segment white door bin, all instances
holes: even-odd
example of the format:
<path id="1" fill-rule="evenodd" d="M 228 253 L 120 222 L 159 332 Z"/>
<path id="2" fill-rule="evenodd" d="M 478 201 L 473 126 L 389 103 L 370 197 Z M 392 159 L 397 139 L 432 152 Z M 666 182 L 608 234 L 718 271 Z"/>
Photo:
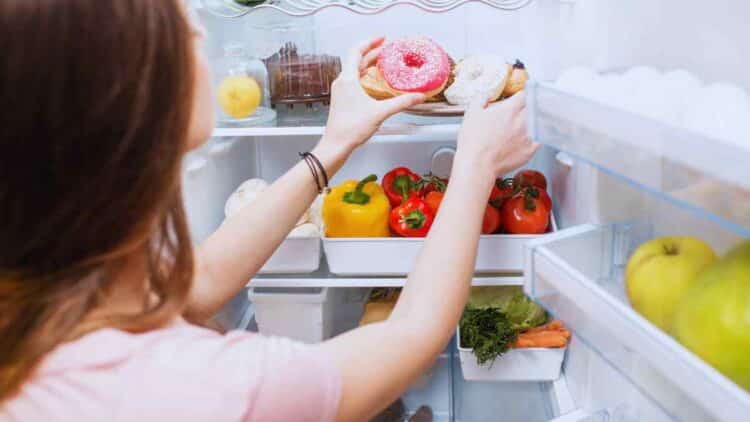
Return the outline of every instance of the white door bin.
<path id="1" fill-rule="evenodd" d="M 470 381 L 497 381 L 501 382 L 514 381 L 531 381 L 536 382 L 555 381 L 560 377 L 562 365 L 567 347 L 563 348 L 525 348 L 511 349 L 501 356 L 496 358 L 494 362 L 483 365 L 479 365 L 472 349 L 460 347 L 460 330 L 457 330 L 457 346 L 459 353 L 461 369 L 465 380 Z"/>

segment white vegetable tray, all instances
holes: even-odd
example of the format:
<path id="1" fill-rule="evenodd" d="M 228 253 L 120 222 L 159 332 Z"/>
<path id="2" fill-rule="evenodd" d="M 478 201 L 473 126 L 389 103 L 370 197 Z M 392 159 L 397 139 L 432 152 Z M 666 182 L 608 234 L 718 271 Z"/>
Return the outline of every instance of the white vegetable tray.
<path id="1" fill-rule="evenodd" d="M 319 269 L 321 253 L 320 237 L 296 237 L 285 239 L 280 246 L 261 269 L 259 274 L 306 274 L 311 273 Z"/>
<path id="2" fill-rule="evenodd" d="M 460 342 L 460 330 L 458 330 L 456 339 L 463 376 L 466 381 L 537 382 L 555 381 L 560 377 L 562 365 L 567 347 L 563 348 L 527 348 L 511 349 L 493 362 L 480 366 L 472 349 L 462 348 Z"/>
<path id="3" fill-rule="evenodd" d="M 424 243 L 424 238 L 333 238 L 323 237 L 323 244 L 330 272 L 337 275 L 346 276 L 368 275 L 373 276 L 403 276 L 409 274 Z M 545 235 L 512 235 L 498 234 L 496 235 L 482 235 L 480 238 L 475 267 L 475 273 L 522 273 L 524 264 L 524 245 L 529 241 Z M 551 218 L 551 232 L 558 231 L 554 215 Z M 445 247 L 451 248 L 450 244 Z"/>

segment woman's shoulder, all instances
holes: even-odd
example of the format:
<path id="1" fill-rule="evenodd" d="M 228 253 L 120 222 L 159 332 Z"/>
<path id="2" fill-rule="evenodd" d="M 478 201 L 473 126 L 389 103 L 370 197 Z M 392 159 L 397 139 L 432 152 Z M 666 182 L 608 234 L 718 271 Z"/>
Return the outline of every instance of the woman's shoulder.
<path id="1" fill-rule="evenodd" d="M 106 418 L 116 420 L 243 420 L 249 416 L 260 416 L 276 412 L 290 390 L 309 398 L 304 401 L 312 410 L 319 409 L 312 420 L 329 419 L 333 402 L 337 404 L 340 386 L 338 374 L 330 360 L 315 347 L 279 338 L 271 338 L 240 331 L 223 334 L 181 322 L 165 328 L 138 334 L 109 329 L 95 331 L 75 341 L 60 346 L 46 357 L 33 377 L 24 386 L 20 394 L 0 409 L 0 416 L 21 412 L 22 417 L 10 420 L 54 420 L 58 410 L 66 409 L 64 420 L 100 420 Z"/>
<path id="2" fill-rule="evenodd" d="M 142 333 L 132 333 L 110 328 L 105 328 L 93 331 L 75 340 L 59 345 L 43 359 L 36 374 L 43 376 L 73 370 L 78 370 L 112 368 L 126 365 L 134 359 L 153 357 L 158 357 L 161 353 L 154 353 L 159 351 L 166 352 L 171 349 L 179 348 L 186 343 L 201 344 L 216 343 L 221 342 L 222 337 L 219 333 L 179 321 L 166 327 Z M 232 333 L 228 335 L 240 335 Z"/>

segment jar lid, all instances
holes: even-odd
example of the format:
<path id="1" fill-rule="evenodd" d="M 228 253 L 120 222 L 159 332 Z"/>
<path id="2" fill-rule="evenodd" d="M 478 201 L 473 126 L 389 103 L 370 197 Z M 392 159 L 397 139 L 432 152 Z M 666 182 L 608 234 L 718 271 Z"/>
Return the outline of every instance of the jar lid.
<path id="1" fill-rule="evenodd" d="M 239 43 L 233 43 L 225 45 L 223 48 L 225 57 L 245 57 L 246 53 L 245 47 Z"/>

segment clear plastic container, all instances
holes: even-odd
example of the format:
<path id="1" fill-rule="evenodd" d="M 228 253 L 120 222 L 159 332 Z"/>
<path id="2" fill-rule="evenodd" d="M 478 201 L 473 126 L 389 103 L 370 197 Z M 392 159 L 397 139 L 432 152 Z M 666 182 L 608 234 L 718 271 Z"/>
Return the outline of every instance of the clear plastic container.
<path id="1" fill-rule="evenodd" d="M 255 317 L 260 333 L 269 336 L 281 336 L 309 343 L 320 342 L 340 333 L 356 327 L 364 309 L 364 305 L 369 289 L 351 288 L 292 288 L 254 287 L 249 289 L 248 296 L 255 309 Z"/>
<path id="2" fill-rule="evenodd" d="M 329 301 L 330 292 L 329 288 L 251 288 L 248 293 L 248 297 L 255 307 L 255 317 L 261 334 L 269 336 L 280 336 L 311 343 L 320 342 L 332 334 L 332 305 Z"/>
<path id="3" fill-rule="evenodd" d="M 255 126 L 274 121 L 277 113 L 271 108 L 268 75 L 266 68 L 262 61 L 256 58 L 249 56 L 244 46 L 238 43 L 232 43 L 224 46 L 224 56 L 220 61 L 215 73 L 216 93 L 217 97 L 216 101 L 218 122 L 222 126 Z"/>
<path id="4" fill-rule="evenodd" d="M 317 28 L 313 17 L 295 18 L 276 14 L 267 16 L 260 22 L 249 25 L 248 34 L 258 55 L 262 57 L 268 71 L 270 87 L 271 104 L 277 108 L 281 105 L 286 105 L 290 108 L 297 104 L 306 104 L 309 108 L 316 104 L 328 104 L 330 97 L 330 86 L 341 70 L 341 62 L 338 57 L 322 54 L 318 51 L 316 38 Z"/>

